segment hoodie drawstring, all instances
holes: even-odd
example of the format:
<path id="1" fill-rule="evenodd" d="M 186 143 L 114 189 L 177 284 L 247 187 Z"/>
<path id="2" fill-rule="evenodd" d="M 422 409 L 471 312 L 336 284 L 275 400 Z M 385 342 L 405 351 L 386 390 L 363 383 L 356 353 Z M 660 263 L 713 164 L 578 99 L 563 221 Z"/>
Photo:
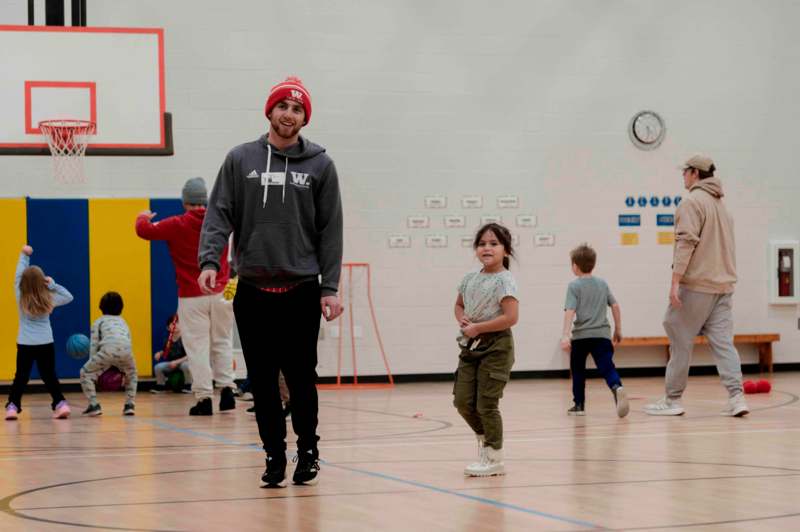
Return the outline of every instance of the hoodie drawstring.
<path id="1" fill-rule="evenodd" d="M 264 190 L 262 204 L 262 208 L 265 208 L 268 195 L 268 191 L 270 175 L 271 161 L 272 153 L 271 144 L 267 143 L 268 149 L 268 159 L 266 169 L 266 178 L 264 182 Z M 285 197 L 286 183 L 288 176 L 288 156 L 286 156 L 285 161 L 284 176 L 282 190 L 282 204 L 285 204 Z"/>
<path id="2" fill-rule="evenodd" d="M 262 207 L 265 208 L 268 194 L 269 181 L 271 160 L 272 153 L 271 146 L 268 142 L 267 144 L 268 148 L 268 157 L 266 169 L 264 184 L 263 183 L 264 189 Z"/>

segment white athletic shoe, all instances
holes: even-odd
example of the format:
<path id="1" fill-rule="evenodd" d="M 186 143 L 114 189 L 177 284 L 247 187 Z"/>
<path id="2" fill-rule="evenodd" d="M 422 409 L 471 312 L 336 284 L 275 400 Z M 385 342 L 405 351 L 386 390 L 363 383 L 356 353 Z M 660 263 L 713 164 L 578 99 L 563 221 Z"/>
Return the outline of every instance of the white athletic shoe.
<path id="1" fill-rule="evenodd" d="M 619 418 L 624 418 L 629 412 L 629 404 L 626 392 L 621 385 L 612 390 L 614 397 L 616 408 L 617 414 Z"/>
<path id="2" fill-rule="evenodd" d="M 721 413 L 721 415 L 735 417 L 741 417 L 748 414 L 749 410 L 745 401 L 743 394 L 739 393 L 729 398 L 727 406 Z"/>
<path id="3" fill-rule="evenodd" d="M 644 412 L 649 415 L 670 416 L 684 415 L 685 411 L 681 405 L 679 400 L 668 399 L 667 397 L 663 397 L 654 403 L 645 405 Z"/>
<path id="4" fill-rule="evenodd" d="M 504 475 L 505 471 L 503 459 L 503 451 L 494 449 L 491 447 L 484 447 L 485 451 L 483 461 L 479 463 L 469 465 L 465 470 L 465 475 L 472 477 L 484 477 L 500 475 Z"/>

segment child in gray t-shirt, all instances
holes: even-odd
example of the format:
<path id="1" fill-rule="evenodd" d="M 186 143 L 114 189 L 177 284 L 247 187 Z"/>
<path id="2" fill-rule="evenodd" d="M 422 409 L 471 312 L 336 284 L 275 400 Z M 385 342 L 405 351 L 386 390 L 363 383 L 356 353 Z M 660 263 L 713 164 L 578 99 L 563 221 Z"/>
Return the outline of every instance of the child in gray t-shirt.
<path id="1" fill-rule="evenodd" d="M 460 352 L 454 387 L 454 405 L 475 434 L 478 444 L 478 461 L 467 466 L 464 470 L 465 475 L 479 477 L 505 474 L 503 455 L 503 428 L 499 405 L 514 362 L 514 347 L 511 327 L 517 323 L 519 305 L 516 284 L 508 269 L 510 258 L 514 256 L 513 239 L 508 229 L 498 224 L 490 223 L 480 228 L 473 242 L 476 257 L 482 265 L 481 271 L 468 273 L 459 285 L 454 311 L 454 316 L 462 333 L 459 339 Z"/>
<path id="2" fill-rule="evenodd" d="M 627 397 L 613 362 L 614 345 L 612 339 L 616 344 L 622 339 L 620 307 L 604 280 L 591 275 L 596 263 L 596 253 L 589 245 L 583 244 L 571 251 L 572 271 L 578 277 L 569 284 L 566 297 L 563 334 L 561 344 L 562 350 L 570 352 L 570 367 L 573 383 L 574 406 L 567 411 L 569 415 L 584 416 L 586 365 L 587 356 L 591 353 L 599 372 L 605 379 L 614 396 L 618 416 L 623 417 L 627 415 L 629 408 Z M 615 328 L 613 337 L 607 315 L 607 309 L 610 305 L 614 318 Z"/>

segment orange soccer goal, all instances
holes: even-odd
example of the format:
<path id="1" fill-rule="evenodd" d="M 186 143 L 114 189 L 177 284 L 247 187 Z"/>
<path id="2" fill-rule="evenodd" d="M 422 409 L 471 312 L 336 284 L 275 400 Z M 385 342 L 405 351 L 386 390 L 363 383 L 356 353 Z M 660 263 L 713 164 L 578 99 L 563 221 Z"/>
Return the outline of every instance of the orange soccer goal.
<path id="1" fill-rule="evenodd" d="M 317 386 L 321 389 L 385 388 L 394 387 L 394 380 L 390 370 L 382 339 L 379 330 L 372 297 L 371 276 L 371 271 L 369 263 L 344 263 L 339 288 L 340 301 L 345 311 L 340 318 L 337 348 L 337 372 L 335 384 L 321 384 Z M 366 299 L 375 340 L 385 369 L 385 375 L 373 375 L 365 376 L 359 381 L 357 354 L 357 328 L 354 316 L 354 308 L 357 302 L 357 292 L 354 287 L 354 278 L 366 276 Z M 349 343 L 352 372 L 352 376 L 342 375 L 343 361 L 345 346 L 345 336 L 349 336 Z"/>

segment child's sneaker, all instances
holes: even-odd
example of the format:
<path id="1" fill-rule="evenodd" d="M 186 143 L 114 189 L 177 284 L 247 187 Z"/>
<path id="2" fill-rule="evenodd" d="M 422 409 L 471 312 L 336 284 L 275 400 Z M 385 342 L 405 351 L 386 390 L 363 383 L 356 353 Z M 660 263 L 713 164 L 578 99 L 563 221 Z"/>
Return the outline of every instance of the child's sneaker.
<path id="1" fill-rule="evenodd" d="M 165 393 L 167 390 L 165 385 L 161 384 L 156 384 L 150 389 L 150 393 L 157 394 Z"/>
<path id="2" fill-rule="evenodd" d="M 478 445 L 478 461 L 472 463 L 465 467 L 464 472 L 465 476 L 470 476 L 470 471 L 478 467 L 486 461 L 486 455 L 485 436 L 482 434 L 476 434 L 476 438 Z"/>
<path id="3" fill-rule="evenodd" d="M 228 387 L 223 387 L 221 393 L 219 408 L 220 412 L 225 411 L 232 410 L 236 408 L 236 404 L 234 394 L 232 388 Z"/>
<path id="4" fill-rule="evenodd" d="M 196 403 L 196 405 L 190 408 L 189 413 L 190 416 L 209 416 L 213 415 L 212 402 L 211 398 L 204 398 Z"/>
<path id="5" fill-rule="evenodd" d="M 290 401 L 288 401 L 283 404 L 283 414 L 284 418 L 288 418 L 291 414 L 291 405 Z"/>
<path id="6" fill-rule="evenodd" d="M 286 487 L 287 484 L 285 472 L 287 463 L 284 452 L 279 454 L 269 455 L 266 459 L 266 469 L 261 478 L 261 482 L 260 486 L 263 488 L 281 488 Z"/>
<path id="7" fill-rule="evenodd" d="M 82 412 L 82 415 L 90 416 L 92 417 L 102 415 L 102 411 L 101 407 L 99 403 L 91 404 Z"/>
<path id="8" fill-rule="evenodd" d="M 617 414 L 619 418 L 624 418 L 629 412 L 629 404 L 628 400 L 627 395 L 623 387 L 620 385 L 615 388 L 612 391 L 615 401 Z"/>
<path id="9" fill-rule="evenodd" d="M 504 475 L 505 471 L 503 459 L 503 451 L 495 449 L 491 447 L 485 447 L 485 452 L 484 459 L 481 463 L 472 464 L 465 469 L 465 475 L 472 477 L 483 477 L 500 475 Z"/>
<path id="10" fill-rule="evenodd" d="M 246 413 L 255 416 L 256 412 L 256 408 L 257 407 L 253 406 L 247 409 L 246 408 Z"/>
<path id="11" fill-rule="evenodd" d="M 5 418 L 7 420 L 18 420 L 19 408 L 13 403 L 9 402 L 6 407 L 6 411 Z"/>
<path id="12" fill-rule="evenodd" d="M 319 480 L 319 472 L 320 468 L 318 456 L 318 453 L 312 450 L 302 452 L 298 452 L 294 459 L 297 463 L 293 476 L 293 483 L 296 485 L 316 485 Z"/>
<path id="13" fill-rule="evenodd" d="M 645 405 L 644 410 L 648 415 L 669 416 L 677 416 L 682 415 L 686 412 L 681 405 L 679 400 L 674 400 L 667 397 L 663 397 L 654 403 Z"/>
<path id="14" fill-rule="evenodd" d="M 191 384 L 184 384 L 180 391 L 181 393 L 188 394 L 192 393 Z"/>
<path id="15" fill-rule="evenodd" d="M 135 405 L 132 403 L 126 403 L 124 406 L 123 411 L 123 415 L 127 416 L 131 416 L 135 415 Z"/>
<path id="16" fill-rule="evenodd" d="M 53 419 L 65 419 L 69 417 L 71 412 L 70 408 L 66 400 L 63 400 L 58 403 L 54 409 L 53 415 Z"/>
<path id="17" fill-rule="evenodd" d="M 568 409 L 567 413 L 568 413 L 569 416 L 585 416 L 585 414 L 584 405 L 582 404 L 575 403 L 572 408 Z"/>
<path id="18" fill-rule="evenodd" d="M 721 415 L 736 417 L 741 417 L 748 414 L 749 410 L 742 394 L 739 393 L 729 398 L 727 406 L 721 413 Z"/>

